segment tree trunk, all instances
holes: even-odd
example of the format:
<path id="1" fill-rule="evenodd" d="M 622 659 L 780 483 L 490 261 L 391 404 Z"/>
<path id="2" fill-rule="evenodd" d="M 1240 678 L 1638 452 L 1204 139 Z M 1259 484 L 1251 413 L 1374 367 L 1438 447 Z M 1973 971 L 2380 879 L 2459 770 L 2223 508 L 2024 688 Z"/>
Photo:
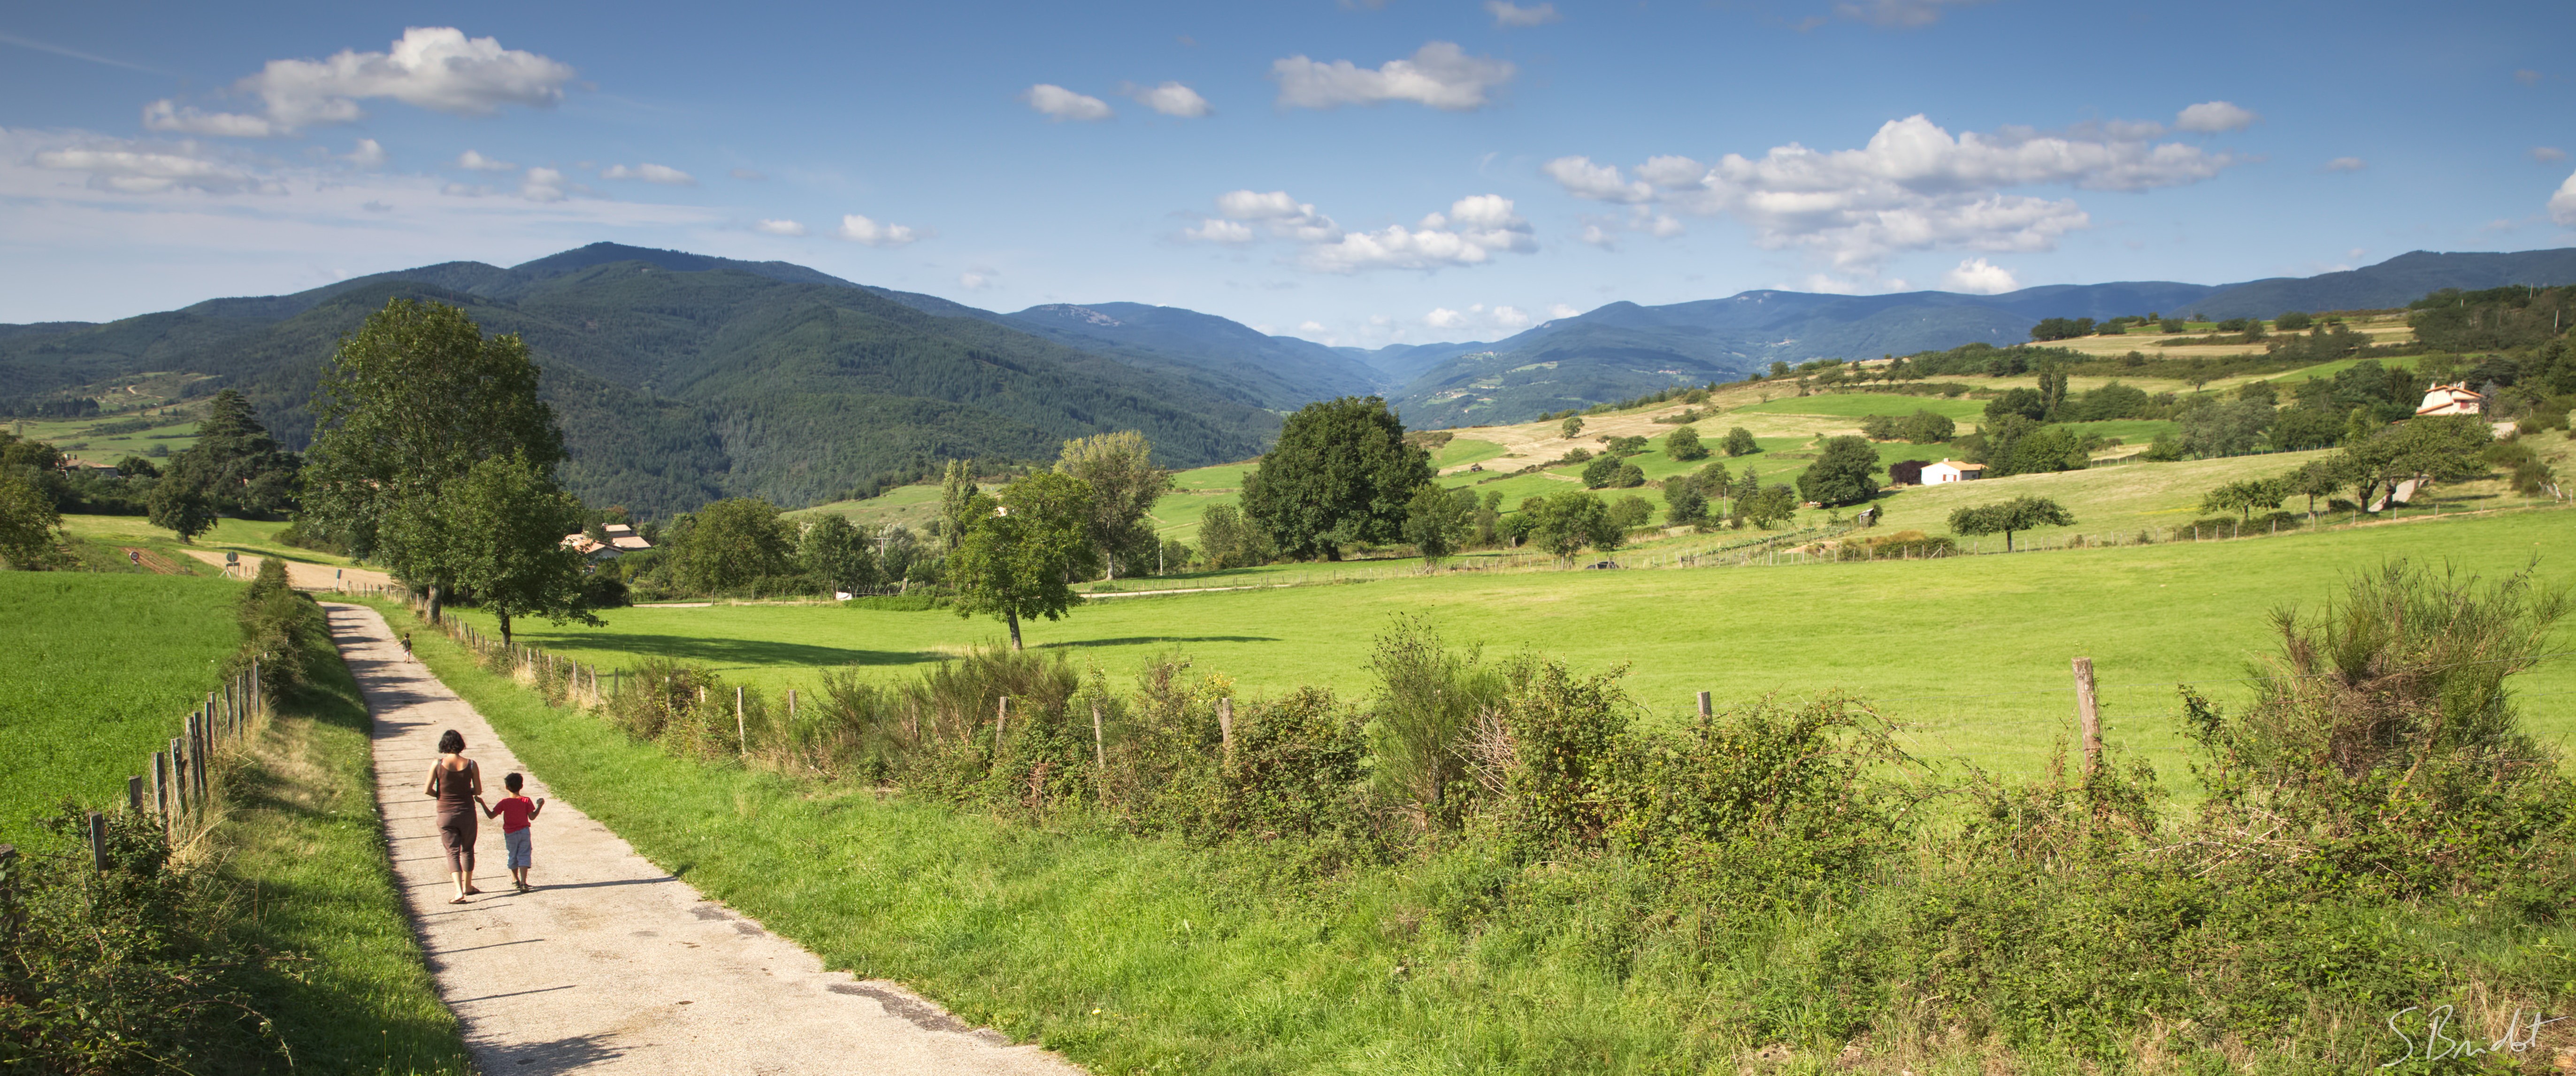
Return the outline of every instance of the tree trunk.
<path id="1" fill-rule="evenodd" d="M 434 625 L 442 623 L 443 601 L 442 588 L 437 584 L 433 583 L 428 586 L 428 620 Z"/>
<path id="2" fill-rule="evenodd" d="M 2007 529 L 2004 533 L 2006 540 L 2008 554 L 2013 551 L 2013 532 Z"/>
<path id="3" fill-rule="evenodd" d="M 505 612 L 497 614 L 499 630 L 503 642 L 506 647 L 512 643 L 511 617 Z"/>
<path id="4" fill-rule="evenodd" d="M 1015 612 L 1006 612 L 1006 618 L 1012 650 L 1018 652 L 1023 650 L 1023 643 L 1019 620 Z"/>

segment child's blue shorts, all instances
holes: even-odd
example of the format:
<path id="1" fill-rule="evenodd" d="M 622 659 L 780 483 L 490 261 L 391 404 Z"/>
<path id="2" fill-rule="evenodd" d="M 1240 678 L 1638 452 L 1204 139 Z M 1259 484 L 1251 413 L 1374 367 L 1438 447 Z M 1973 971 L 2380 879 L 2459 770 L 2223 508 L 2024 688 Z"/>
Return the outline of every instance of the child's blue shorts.
<path id="1" fill-rule="evenodd" d="M 513 869 L 532 868 L 530 830 L 525 828 L 504 833 L 507 850 L 507 867 Z"/>

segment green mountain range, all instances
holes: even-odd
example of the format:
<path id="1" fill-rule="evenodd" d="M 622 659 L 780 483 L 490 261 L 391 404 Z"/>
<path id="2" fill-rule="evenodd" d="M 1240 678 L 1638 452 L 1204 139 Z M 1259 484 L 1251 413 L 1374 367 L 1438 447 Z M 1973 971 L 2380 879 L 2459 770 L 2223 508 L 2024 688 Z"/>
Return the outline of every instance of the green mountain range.
<path id="1" fill-rule="evenodd" d="M 1510 422 L 1686 383 L 1734 379 L 1777 360 L 1877 357 L 1979 342 L 2018 343 L 2041 318 L 2184 312 L 2219 317 L 2397 306 L 2433 290 L 2576 283 L 2576 249 L 2499 253 L 2410 253 L 2360 270 L 2217 286 L 2167 282 L 2052 285 L 1989 296 L 1929 291 L 1856 297 L 1767 290 L 1653 308 L 1620 301 L 1496 341 L 1337 349 L 1188 310 L 1131 303 L 1055 304 L 1004 314 L 925 295 L 870 287 L 786 262 L 752 262 L 600 243 L 507 268 L 459 261 L 355 279 L 293 295 L 224 299 L 108 323 L 0 324 L 0 408 L 94 394 L 143 372 L 208 374 L 200 389 L 242 388 L 280 439 L 300 449 L 312 436 L 306 401 L 335 342 L 395 295 L 463 304 L 489 333 L 520 332 L 546 372 L 542 390 L 561 416 L 573 454 L 565 479 L 587 501 L 663 517 L 723 496 L 752 495 L 798 506 L 925 476 L 944 458 L 1044 459 L 1066 438 L 1127 428 L 1145 432 L 1166 464 L 1191 467 L 1258 455 L 1277 431 L 1280 413 L 1331 396 L 1383 393 L 1415 428 Z"/>
<path id="2" fill-rule="evenodd" d="M 541 391 L 559 414 L 572 456 L 563 477 L 589 504 L 621 504 L 645 516 L 669 516 L 722 496 L 754 495 L 792 506 L 836 498 L 885 478 L 911 479 L 942 458 L 1047 459 L 1066 438 L 1125 429 L 1144 431 L 1169 465 L 1193 466 L 1245 458 L 1261 452 L 1279 419 L 1239 391 L 1075 348 L 985 318 L 938 316 L 809 269 L 777 263 L 748 263 L 602 244 L 509 268 L 459 262 L 363 278 L 289 296 L 219 300 L 100 325 L 58 323 L 0 332 L 0 397 L 26 398 L 97 386 L 143 372 L 191 371 L 247 393 L 278 438 L 299 449 L 312 437 L 307 401 L 335 342 L 396 295 L 463 305 L 488 333 L 520 333 L 545 371 Z"/>

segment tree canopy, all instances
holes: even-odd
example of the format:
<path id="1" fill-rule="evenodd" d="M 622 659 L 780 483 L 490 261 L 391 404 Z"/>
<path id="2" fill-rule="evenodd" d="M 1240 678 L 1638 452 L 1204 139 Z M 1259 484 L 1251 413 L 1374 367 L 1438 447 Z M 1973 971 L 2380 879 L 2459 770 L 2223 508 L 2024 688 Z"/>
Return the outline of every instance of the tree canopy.
<path id="1" fill-rule="evenodd" d="M 1866 437 L 1855 435 L 1845 435 L 1827 439 L 1819 456 L 1797 479 L 1799 492 L 1807 500 L 1828 506 L 1855 504 L 1869 499 L 1879 487 L 1870 477 L 1878 468 L 1878 454 Z"/>
<path id="2" fill-rule="evenodd" d="M 1086 482 L 1092 490 L 1091 533 L 1110 577 L 1115 578 L 1120 564 L 1150 563 L 1157 550 L 1156 534 L 1143 523 L 1156 500 L 1173 487 L 1172 473 L 1153 464 L 1151 445 L 1143 434 L 1131 430 L 1065 441 L 1055 470 Z"/>
<path id="3" fill-rule="evenodd" d="M 59 516 L 49 499 L 28 479 L 21 466 L 0 463 L 0 564 L 15 570 L 32 570 L 51 566 L 63 539 Z"/>
<path id="4" fill-rule="evenodd" d="M 444 488 L 440 524 L 447 533 L 429 546 L 441 550 L 440 574 L 475 597 L 496 619 L 504 643 L 512 639 L 512 622 L 515 617 L 543 616 L 559 624 L 571 619 L 594 626 L 601 622 L 588 612 L 582 593 L 587 564 L 584 556 L 561 541 L 580 527 L 584 511 L 576 498 L 560 490 L 545 471 L 515 456 L 478 461 L 462 478 Z"/>
<path id="5" fill-rule="evenodd" d="M 2000 533 L 2005 536 L 2007 552 L 2013 550 L 2013 533 L 2042 526 L 2073 526 L 2076 521 L 2072 513 L 2051 499 L 2023 495 L 2011 501 L 1956 509 L 1949 518 L 1950 529 L 1958 534 L 1978 536 Z"/>
<path id="6" fill-rule="evenodd" d="M 1339 560 L 1344 543 L 1398 541 L 1413 491 L 1434 477 L 1427 452 L 1405 442 L 1401 423 L 1381 397 L 1346 397 L 1311 404 L 1285 419 L 1277 444 L 1245 479 L 1241 500 L 1244 514 L 1262 529 L 1280 554 L 1289 558 Z"/>
<path id="7" fill-rule="evenodd" d="M 1455 552 L 1468 536 L 1476 510 L 1477 498 L 1471 489 L 1447 490 L 1434 483 L 1427 483 L 1417 489 L 1408 502 L 1407 517 L 1403 526 L 1404 539 L 1415 546 L 1426 561 L 1436 563 Z"/>
<path id="8" fill-rule="evenodd" d="M 987 613 L 1005 621 L 1013 650 L 1023 649 L 1022 618 L 1059 619 L 1083 599 L 1069 584 L 1096 573 L 1098 552 L 1088 524 L 1094 512 L 1089 484 L 1065 474 L 1046 470 L 1025 475 L 1000 491 L 995 510 L 969 521 L 956 552 L 949 557 L 948 576 L 957 593 L 956 611 L 961 617 Z"/>
<path id="9" fill-rule="evenodd" d="M 319 418 L 315 443 L 304 476 L 304 518 L 359 557 L 384 563 L 400 578 L 429 590 L 434 620 L 445 590 L 457 584 L 447 566 L 457 562 L 452 550 L 436 546 L 457 532 L 437 524 L 446 490 L 485 459 L 516 459 L 549 481 L 566 454 L 551 409 L 537 398 L 539 370 L 516 335 L 487 338 L 458 306 L 396 298 L 345 339 L 321 374 L 314 403 Z"/>
<path id="10" fill-rule="evenodd" d="M 663 567 L 675 585 L 692 593 L 711 594 L 750 587 L 762 580 L 792 574 L 797 552 L 796 537 L 775 506 L 759 498 L 731 498 L 714 502 L 673 522 L 663 544 Z"/>
<path id="11" fill-rule="evenodd" d="M 1624 543 L 1624 530 L 1612 519 L 1609 506 L 1589 492 L 1568 490 L 1548 496 L 1535 509 L 1530 539 L 1541 548 L 1561 559 L 1570 559 L 1587 546 L 1609 553 Z"/>

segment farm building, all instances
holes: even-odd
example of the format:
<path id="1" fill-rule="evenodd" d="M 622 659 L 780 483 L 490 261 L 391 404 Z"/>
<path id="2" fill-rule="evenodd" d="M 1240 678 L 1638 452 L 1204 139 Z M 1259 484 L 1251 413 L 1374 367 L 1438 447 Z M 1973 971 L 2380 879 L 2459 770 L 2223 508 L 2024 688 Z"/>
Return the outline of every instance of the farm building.
<path id="1" fill-rule="evenodd" d="M 1925 485 L 1980 479 L 1986 465 L 1954 461 L 1946 459 L 1924 466 L 1921 471 L 1921 481 Z"/>
<path id="2" fill-rule="evenodd" d="M 2438 385 L 2429 388 L 2416 415 L 2428 416 L 2483 414 L 2486 398 L 2480 393 L 2467 389 L 2464 384 Z"/>
<path id="3" fill-rule="evenodd" d="M 631 526 L 624 524 L 611 524 L 602 529 L 607 541 L 603 543 L 582 532 L 566 536 L 561 544 L 573 548 L 595 562 L 613 559 L 627 552 L 651 549 L 653 545 L 634 532 Z"/>

